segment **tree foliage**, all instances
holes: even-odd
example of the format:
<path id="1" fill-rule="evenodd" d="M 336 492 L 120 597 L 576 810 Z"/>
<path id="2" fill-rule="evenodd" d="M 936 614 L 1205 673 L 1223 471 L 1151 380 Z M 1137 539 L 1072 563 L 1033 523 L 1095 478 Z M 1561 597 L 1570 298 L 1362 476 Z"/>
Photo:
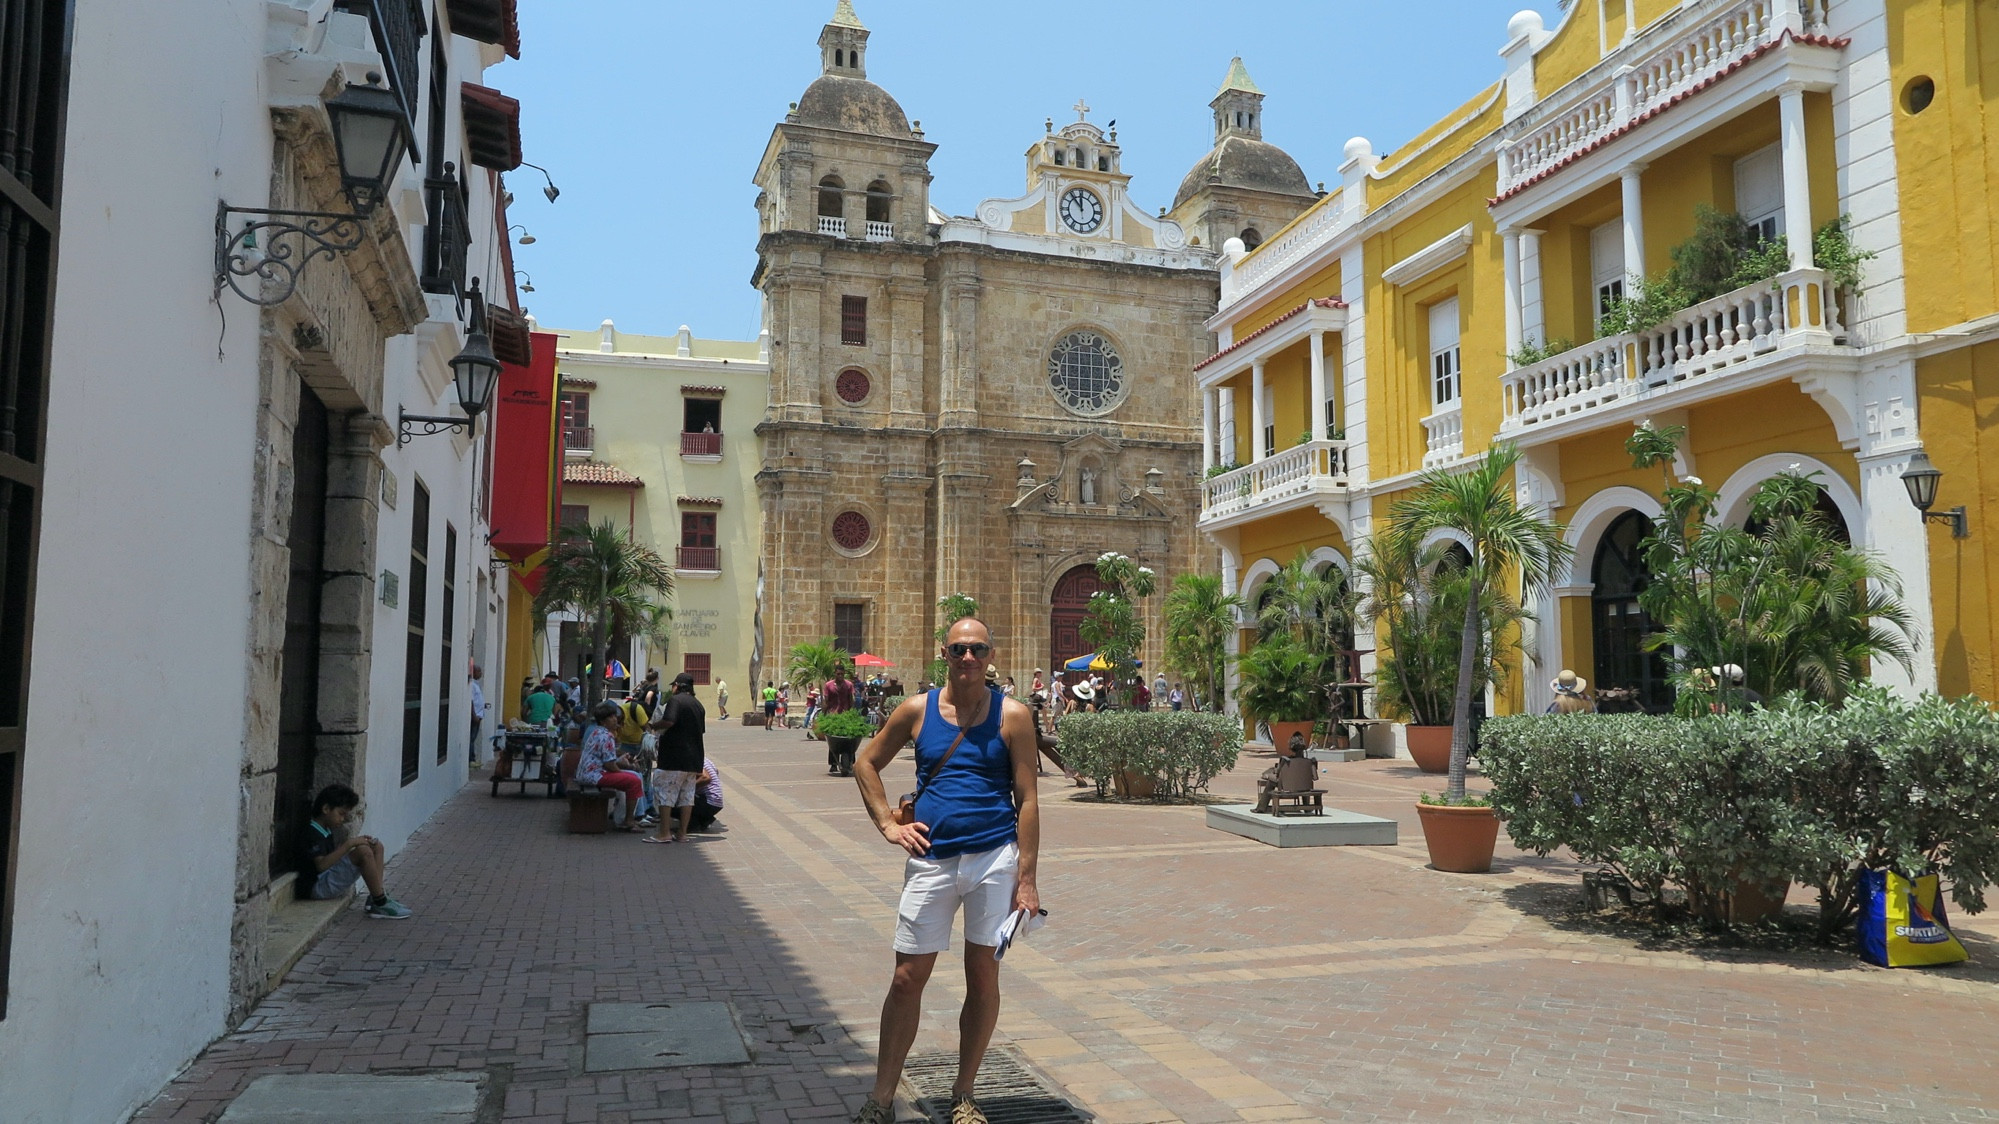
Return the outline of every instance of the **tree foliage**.
<path id="1" fill-rule="evenodd" d="M 1166 633 L 1165 660 L 1167 668 L 1187 682 L 1200 709 L 1218 709 L 1225 692 L 1229 637 L 1237 628 L 1237 614 L 1243 602 L 1239 595 L 1224 593 L 1220 575 L 1185 573 L 1176 578 L 1166 597 L 1164 605 Z"/>
<path id="2" fill-rule="evenodd" d="M 566 529 L 549 553 L 542 588 L 531 607 L 537 631 L 544 631 L 550 613 L 568 610 L 591 629 L 594 672 L 585 678 L 586 706 L 602 699 L 604 691 L 603 671 L 608 665 L 608 643 L 613 632 L 640 634 L 659 641 L 672 612 L 661 598 L 671 594 L 674 584 L 673 567 L 653 549 L 638 542 L 609 519 L 596 525 Z"/>
<path id="3" fill-rule="evenodd" d="M 1085 617 L 1079 624 L 1079 634 L 1109 668 L 1107 678 L 1111 690 L 1129 706 L 1138 674 L 1138 662 L 1146 631 L 1140 602 L 1156 591 L 1155 571 L 1118 552 L 1105 552 L 1094 563 L 1101 585 L 1087 605 Z"/>
<path id="4" fill-rule="evenodd" d="M 790 651 L 786 678 L 788 682 L 814 688 L 832 679 L 842 670 L 852 672 L 851 654 L 839 646 L 835 638 L 830 636 L 796 645 Z"/>

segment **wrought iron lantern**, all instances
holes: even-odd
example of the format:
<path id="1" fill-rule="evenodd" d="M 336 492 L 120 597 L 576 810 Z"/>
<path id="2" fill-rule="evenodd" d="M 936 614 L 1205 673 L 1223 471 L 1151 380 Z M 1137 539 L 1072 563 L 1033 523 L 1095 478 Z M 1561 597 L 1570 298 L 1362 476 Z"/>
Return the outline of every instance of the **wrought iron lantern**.
<path id="1" fill-rule="evenodd" d="M 1950 525 L 1954 538 L 1969 538 L 1967 507 L 1960 505 L 1943 512 L 1930 512 L 1935 502 L 1942 473 L 1934 467 L 1925 453 L 1918 452 L 1911 458 L 1909 466 L 1900 477 L 1913 505 L 1919 510 L 1924 521 Z"/>
<path id="2" fill-rule="evenodd" d="M 358 215 L 367 216 L 385 196 L 387 187 L 409 148 L 408 124 L 401 101 L 394 92 L 378 85 L 362 86 L 350 85 L 342 93 L 326 103 L 341 169 L 343 186 Z"/>
<path id="3" fill-rule="evenodd" d="M 479 286 L 479 279 L 474 278 L 468 296 L 471 307 L 471 317 L 465 341 L 459 353 L 450 360 L 456 392 L 464 417 L 412 415 L 399 411 L 398 446 L 405 445 L 416 436 L 462 429 L 471 434 L 478 415 L 490 407 L 502 365 L 495 355 L 487 329 L 486 304 Z"/>

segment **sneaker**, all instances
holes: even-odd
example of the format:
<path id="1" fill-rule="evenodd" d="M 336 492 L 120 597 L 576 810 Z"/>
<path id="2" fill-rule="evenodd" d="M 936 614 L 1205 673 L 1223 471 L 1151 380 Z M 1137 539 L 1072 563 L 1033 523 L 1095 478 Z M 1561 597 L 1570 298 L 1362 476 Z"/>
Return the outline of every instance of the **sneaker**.
<path id="1" fill-rule="evenodd" d="M 954 1097 L 950 1107 L 949 1120 L 950 1124 L 988 1124 L 988 1119 L 970 1094 Z"/>
<path id="2" fill-rule="evenodd" d="M 866 1100 L 857 1114 L 852 1118 L 853 1124 L 894 1124 L 894 1115 L 891 1107 L 880 1104 L 870 1097 Z"/>
<path id="3" fill-rule="evenodd" d="M 412 911 L 392 898 L 384 898 L 381 902 L 368 905 L 366 909 L 367 917 L 383 919 L 406 919 L 413 916 Z"/>

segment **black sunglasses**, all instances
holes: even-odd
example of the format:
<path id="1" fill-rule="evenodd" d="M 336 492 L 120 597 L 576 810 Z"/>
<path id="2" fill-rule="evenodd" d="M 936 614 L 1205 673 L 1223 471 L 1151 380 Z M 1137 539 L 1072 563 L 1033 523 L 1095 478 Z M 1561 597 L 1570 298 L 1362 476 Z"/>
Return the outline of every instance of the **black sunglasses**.
<path id="1" fill-rule="evenodd" d="M 984 643 L 952 643 L 945 646 L 950 659 L 962 659 L 968 654 L 982 659 L 990 655 L 993 650 L 991 645 Z"/>

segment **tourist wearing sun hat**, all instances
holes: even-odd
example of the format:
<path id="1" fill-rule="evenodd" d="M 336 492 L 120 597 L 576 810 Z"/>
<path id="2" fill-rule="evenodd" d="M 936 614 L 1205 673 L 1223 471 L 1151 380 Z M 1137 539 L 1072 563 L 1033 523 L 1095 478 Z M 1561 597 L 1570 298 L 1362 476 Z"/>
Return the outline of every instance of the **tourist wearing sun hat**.
<path id="1" fill-rule="evenodd" d="M 1550 714 L 1588 713 L 1594 710 L 1594 704 L 1587 694 L 1588 682 L 1571 669 L 1563 669 L 1550 684 L 1555 696 L 1546 711 Z"/>

